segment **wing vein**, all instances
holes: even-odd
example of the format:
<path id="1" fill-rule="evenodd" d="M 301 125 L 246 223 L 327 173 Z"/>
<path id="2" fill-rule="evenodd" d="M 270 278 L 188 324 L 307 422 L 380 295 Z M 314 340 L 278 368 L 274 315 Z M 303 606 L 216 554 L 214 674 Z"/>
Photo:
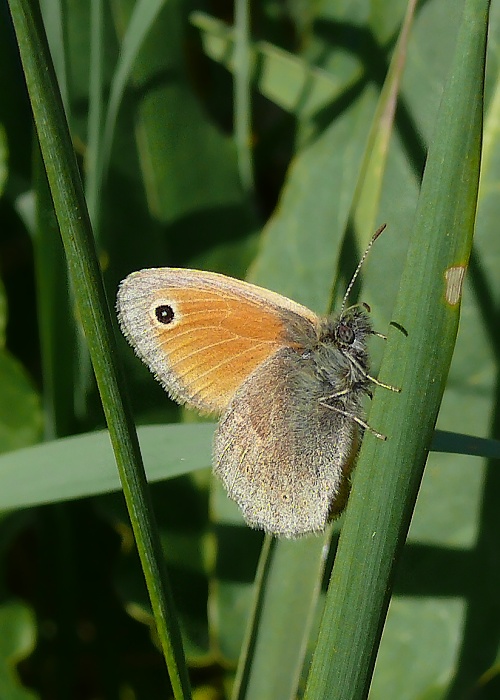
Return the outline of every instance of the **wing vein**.
<path id="1" fill-rule="evenodd" d="M 187 354 L 183 354 L 182 358 L 170 364 L 172 369 L 192 358 L 198 354 L 203 353 L 208 349 L 212 349 L 222 345 L 234 342 L 239 340 L 239 338 L 235 333 L 234 336 L 200 348 L 197 348 Z M 280 346 L 272 341 L 253 341 L 249 347 L 239 353 L 232 354 L 227 360 L 225 359 L 221 364 L 235 358 L 240 356 L 245 353 L 257 348 L 267 345 L 276 345 L 277 348 Z M 179 352 L 180 348 L 176 348 L 176 352 Z M 215 370 L 218 366 L 217 364 L 214 368 Z M 167 343 L 162 344 L 162 346 L 166 345 Z"/>
<path id="2" fill-rule="evenodd" d="M 197 381 L 210 374 L 220 369 L 225 365 L 231 362 L 240 358 L 247 353 L 258 349 L 266 343 L 262 342 L 244 350 L 234 354 L 227 358 L 226 358 L 217 364 L 213 365 L 205 371 L 197 375 Z M 191 373 L 197 370 L 197 367 L 193 367 L 183 373 L 183 379 Z"/>

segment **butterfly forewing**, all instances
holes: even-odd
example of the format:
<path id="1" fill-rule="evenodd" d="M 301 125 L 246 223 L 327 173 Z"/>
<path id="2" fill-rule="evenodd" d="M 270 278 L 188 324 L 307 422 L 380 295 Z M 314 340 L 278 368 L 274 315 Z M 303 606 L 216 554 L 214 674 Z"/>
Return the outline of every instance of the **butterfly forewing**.
<path id="1" fill-rule="evenodd" d="M 148 365 L 172 396 L 201 410 L 219 412 L 224 410 L 240 385 L 255 369 L 282 347 L 291 343 L 286 329 L 299 325 L 311 326 L 316 317 L 309 310 L 276 294 L 236 280 L 228 287 L 226 277 L 222 291 L 219 274 L 164 268 L 131 274 L 121 285 L 118 297 L 118 310 L 121 326 L 142 360 Z"/>

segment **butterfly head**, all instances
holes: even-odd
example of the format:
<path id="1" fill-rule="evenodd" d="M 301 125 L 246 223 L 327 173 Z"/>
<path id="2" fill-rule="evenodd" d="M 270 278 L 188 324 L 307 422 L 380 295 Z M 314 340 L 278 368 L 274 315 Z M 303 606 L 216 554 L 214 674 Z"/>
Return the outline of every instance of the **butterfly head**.
<path id="1" fill-rule="evenodd" d="M 347 309 L 338 316 L 330 316 L 322 320 L 319 329 L 317 346 L 313 353 L 315 358 L 318 372 L 330 385 L 346 389 L 365 384 L 369 362 L 367 347 L 367 338 L 372 332 L 371 323 L 366 308 L 361 305 L 355 305 Z"/>
<path id="2" fill-rule="evenodd" d="M 369 307 L 363 304 L 358 304 L 348 308 L 337 317 L 332 320 L 331 331 L 333 341 L 343 353 L 349 355 L 351 354 L 356 355 L 361 352 L 366 352 L 366 337 L 372 334 L 372 327 L 370 319 L 368 315 Z"/>

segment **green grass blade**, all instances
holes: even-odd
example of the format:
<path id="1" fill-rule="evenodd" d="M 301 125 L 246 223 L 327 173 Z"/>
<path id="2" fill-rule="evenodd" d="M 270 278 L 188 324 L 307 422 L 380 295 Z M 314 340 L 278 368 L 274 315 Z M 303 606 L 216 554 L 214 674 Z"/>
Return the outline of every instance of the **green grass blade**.
<path id="1" fill-rule="evenodd" d="M 160 542 L 151 505 L 136 434 L 123 392 L 112 325 L 94 246 L 89 218 L 72 145 L 40 15 L 29 0 L 12 0 L 9 4 L 19 47 L 43 158 L 65 249 L 80 316 L 88 342 L 116 459 L 157 625 L 158 633 L 176 698 L 190 698 L 190 689 L 177 619 L 163 561 Z"/>
<path id="2" fill-rule="evenodd" d="M 108 430 L 103 430 L 49 441 L 0 455 L 0 511 L 4 510 L 57 502 L 112 492 L 120 489 L 120 482 L 114 461 Z M 180 424 L 143 426 L 138 429 L 139 439 L 149 482 L 168 479 L 209 467 L 213 430 L 213 423 L 197 424 Z"/>
<path id="3" fill-rule="evenodd" d="M 249 37 L 250 5 L 249 0 L 236 0 L 235 7 L 235 31 L 236 35 L 235 52 L 234 109 L 234 128 L 240 178 L 244 191 L 250 195 L 254 190 L 251 140 L 252 136 L 251 115 L 251 50 Z"/>
<path id="4" fill-rule="evenodd" d="M 99 150 L 91 157 L 96 166 L 89 173 L 87 180 L 87 194 L 89 202 L 89 209 L 92 221 L 99 232 L 100 200 L 111 153 L 116 122 L 125 89 L 138 53 L 144 40 L 154 21 L 164 4 L 166 0 L 140 0 L 136 4 L 121 46 L 120 57 L 112 79 L 108 108 L 105 116 L 102 137 L 99 143 L 92 144 Z"/>
<path id="5" fill-rule="evenodd" d="M 239 662 L 235 687 L 233 693 L 234 700 L 273 700 L 277 698 L 294 698 L 296 694 L 319 592 L 331 535 L 329 530 L 325 535 L 296 541 L 282 540 L 275 542 L 272 551 L 263 546 L 258 571 L 266 570 L 266 577 L 256 577 L 254 611 L 248 625 L 245 642 Z"/>
<path id="6" fill-rule="evenodd" d="M 70 104 L 69 96 L 68 77 L 67 58 L 65 52 L 64 29 L 64 3 L 59 0 L 41 0 L 40 5 L 41 10 L 44 20 L 44 25 L 46 29 L 47 37 L 57 77 L 60 90 L 68 121 L 72 120 L 69 112 Z"/>
<path id="7" fill-rule="evenodd" d="M 100 205 L 99 199 L 102 192 L 102 173 L 97 171 L 101 166 L 99 159 L 104 108 L 104 10 L 102 0 L 92 0 L 90 8 L 91 33 L 89 84 L 89 108 L 88 117 L 86 159 L 86 197 L 88 210 L 93 222 Z"/>
<path id="8" fill-rule="evenodd" d="M 63 246 L 58 230 L 46 175 L 39 151 L 35 153 L 34 172 L 34 182 L 36 190 L 36 224 L 33 243 L 35 256 L 40 345 L 41 351 L 43 379 L 44 431 L 45 439 L 53 439 L 71 434 L 77 429 L 77 419 L 75 413 L 75 389 L 80 386 L 79 376 L 81 368 L 76 360 L 78 343 L 80 332 L 76 324 Z"/>
<path id="9" fill-rule="evenodd" d="M 477 198 L 481 143 L 484 65 L 489 3 L 485 0 L 467 0 L 450 77 L 445 89 L 432 145 L 429 152 L 412 238 L 394 316 L 407 335 L 393 328 L 389 336 L 388 348 L 380 377 L 402 387 L 402 394 L 392 394 L 378 387 L 369 422 L 390 437 L 386 443 L 366 434 L 330 583 L 318 642 L 306 687 L 305 698 L 366 698 L 389 600 L 395 560 L 405 541 L 452 355 L 458 326 L 461 284 L 471 249 Z"/>
<path id="10" fill-rule="evenodd" d="M 476 456 L 491 459 L 500 459 L 500 440 L 481 438 L 475 436 L 456 433 L 446 431 L 436 430 L 433 437 L 431 445 L 431 451 L 438 452 Z"/>
<path id="11" fill-rule="evenodd" d="M 120 490 L 120 482 L 115 466 L 108 431 L 94 431 L 83 434 L 46 442 L 0 455 L 0 511 L 74 499 Z M 149 483 L 176 477 L 209 467 L 214 423 L 188 424 L 178 424 L 141 426 L 137 429 Z M 500 459 L 500 441 L 436 430 L 431 447 L 432 451 L 461 454 Z"/>

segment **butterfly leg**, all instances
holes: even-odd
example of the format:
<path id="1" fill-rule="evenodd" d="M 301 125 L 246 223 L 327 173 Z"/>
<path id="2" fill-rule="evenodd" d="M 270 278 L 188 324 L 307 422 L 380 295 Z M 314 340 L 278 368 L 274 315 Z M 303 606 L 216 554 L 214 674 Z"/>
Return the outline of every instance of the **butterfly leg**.
<path id="1" fill-rule="evenodd" d="M 368 374 L 365 374 L 366 378 L 373 383 L 378 386 L 385 388 L 394 392 L 399 393 L 401 392 L 401 388 L 395 387 L 391 385 L 382 382 Z"/>
<path id="2" fill-rule="evenodd" d="M 357 416 L 344 410 L 337 407 L 327 402 L 328 398 L 329 399 L 333 397 L 328 397 L 320 402 L 321 405 L 345 416 L 352 420 L 366 430 L 370 432 L 376 437 L 384 441 L 388 438 L 383 434 L 378 432 Z"/>
<path id="3" fill-rule="evenodd" d="M 377 385 L 395 392 L 400 393 L 402 388 L 395 387 L 381 382 L 370 375 L 366 374 L 367 379 L 373 383 Z M 381 338 L 387 341 L 387 336 L 378 332 L 371 330 L 371 334 Z"/>

